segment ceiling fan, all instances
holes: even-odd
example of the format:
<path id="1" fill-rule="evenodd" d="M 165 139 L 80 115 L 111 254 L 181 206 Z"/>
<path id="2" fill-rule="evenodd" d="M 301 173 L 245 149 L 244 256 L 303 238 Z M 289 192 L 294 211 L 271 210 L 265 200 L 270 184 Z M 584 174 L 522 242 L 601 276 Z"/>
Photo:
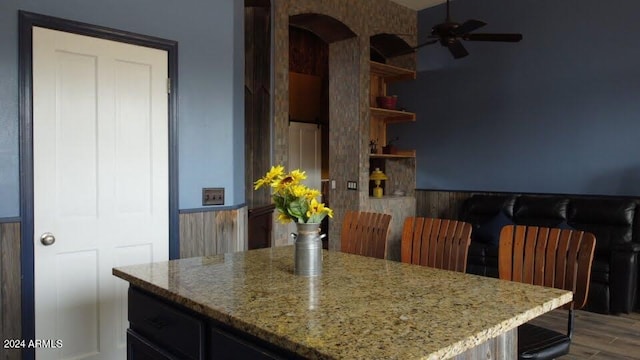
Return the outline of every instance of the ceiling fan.
<path id="1" fill-rule="evenodd" d="M 450 7 L 449 0 L 446 1 L 446 18 L 444 22 L 436 25 L 432 28 L 431 34 L 428 38 L 435 38 L 419 45 L 414 48 L 414 50 L 422 47 L 428 45 L 438 42 L 443 46 L 448 48 L 454 58 L 458 59 L 466 56 L 469 54 L 460 40 L 473 41 L 515 42 L 522 40 L 522 34 L 511 34 L 481 33 L 473 34 L 471 32 L 488 24 L 482 21 L 473 19 L 468 20 L 461 24 L 452 21 L 450 14 Z"/>

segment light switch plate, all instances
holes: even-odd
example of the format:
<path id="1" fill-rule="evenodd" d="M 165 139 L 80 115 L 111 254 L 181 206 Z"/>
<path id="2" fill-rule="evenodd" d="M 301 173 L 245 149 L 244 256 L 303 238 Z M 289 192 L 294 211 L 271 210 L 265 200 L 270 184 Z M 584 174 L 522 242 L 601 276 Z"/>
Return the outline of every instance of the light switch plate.
<path id="1" fill-rule="evenodd" d="M 224 205 L 224 188 L 202 188 L 202 206 L 217 205 Z"/>
<path id="2" fill-rule="evenodd" d="M 347 189 L 350 190 L 357 190 L 357 182 L 355 181 L 347 181 Z"/>

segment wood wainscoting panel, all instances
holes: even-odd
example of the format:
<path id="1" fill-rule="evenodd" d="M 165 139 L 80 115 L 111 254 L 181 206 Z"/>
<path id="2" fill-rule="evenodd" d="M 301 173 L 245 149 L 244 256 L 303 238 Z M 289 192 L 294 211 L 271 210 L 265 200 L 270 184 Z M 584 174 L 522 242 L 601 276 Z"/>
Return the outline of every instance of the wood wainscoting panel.
<path id="1" fill-rule="evenodd" d="M 442 191 L 432 190 L 422 190 L 418 189 L 416 192 L 416 216 L 450 219 L 459 219 L 460 210 L 464 201 L 474 194 L 471 192 Z"/>
<path id="2" fill-rule="evenodd" d="M 238 209 L 228 210 L 185 213 L 181 213 L 179 217 L 180 227 L 180 258 L 212 255 L 246 250 L 247 246 L 246 232 L 247 220 L 247 208 L 243 207 Z"/>
<path id="3" fill-rule="evenodd" d="M 195 213 L 184 213 L 179 215 L 179 230 L 180 258 L 185 258 L 204 255 L 204 212 L 199 212 Z"/>
<path id="4" fill-rule="evenodd" d="M 478 345 L 452 358 L 454 360 L 481 359 L 517 359 L 517 328 L 514 328 L 496 337 Z"/>
<path id="5" fill-rule="evenodd" d="M 21 236 L 20 223 L 0 223 L 0 329 L 1 339 L 21 339 L 21 265 L 20 261 L 21 245 Z M 0 359 L 5 360 L 16 360 L 21 359 L 21 349 L 5 349 L 3 345 L 0 349 Z"/>

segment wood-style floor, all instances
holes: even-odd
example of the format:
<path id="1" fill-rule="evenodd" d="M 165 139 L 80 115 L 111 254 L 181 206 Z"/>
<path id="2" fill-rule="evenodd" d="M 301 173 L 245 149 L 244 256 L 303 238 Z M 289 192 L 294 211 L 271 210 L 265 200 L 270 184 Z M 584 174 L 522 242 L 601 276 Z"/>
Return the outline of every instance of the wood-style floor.
<path id="1" fill-rule="evenodd" d="M 569 354 L 558 359 L 563 360 L 592 359 L 602 360 L 640 359 L 640 313 L 636 312 L 630 314 L 614 315 L 604 315 L 583 311 L 576 311 L 574 334 Z M 562 310 L 556 310 L 535 319 L 532 323 L 559 331 L 566 332 L 567 312 Z"/>

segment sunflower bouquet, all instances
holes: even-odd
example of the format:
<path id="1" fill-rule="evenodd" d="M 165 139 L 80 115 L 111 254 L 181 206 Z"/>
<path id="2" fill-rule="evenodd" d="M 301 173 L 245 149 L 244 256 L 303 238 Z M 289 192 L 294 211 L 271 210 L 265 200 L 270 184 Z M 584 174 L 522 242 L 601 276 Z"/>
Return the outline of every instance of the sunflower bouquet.
<path id="1" fill-rule="evenodd" d="M 310 189 L 300 182 L 306 178 L 305 172 L 297 169 L 287 173 L 282 165 L 272 166 L 265 176 L 255 181 L 254 188 L 256 190 L 264 186 L 270 186 L 272 190 L 272 198 L 278 211 L 278 220 L 283 223 L 294 221 L 298 223 L 319 223 L 323 220 L 325 216 L 333 217 L 333 211 L 316 200 L 320 195 L 319 191 L 315 189 Z"/>

